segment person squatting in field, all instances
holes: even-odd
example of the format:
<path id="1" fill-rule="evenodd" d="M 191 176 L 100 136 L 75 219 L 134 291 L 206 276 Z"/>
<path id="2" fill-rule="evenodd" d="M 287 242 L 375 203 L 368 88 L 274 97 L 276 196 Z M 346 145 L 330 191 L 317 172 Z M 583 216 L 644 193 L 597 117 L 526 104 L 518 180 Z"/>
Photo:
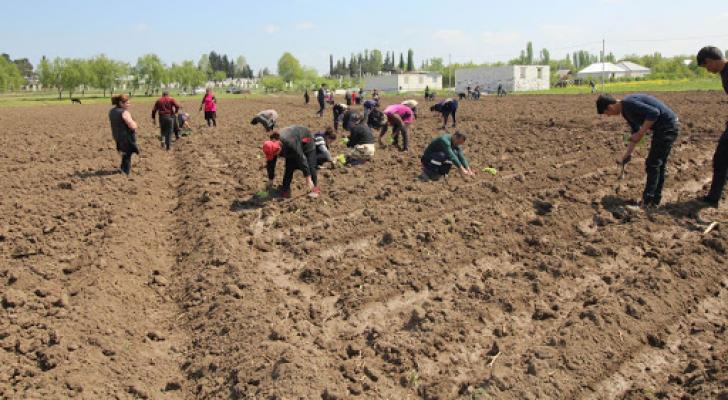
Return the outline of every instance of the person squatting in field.
<path id="1" fill-rule="evenodd" d="M 199 110 L 204 110 L 204 117 L 207 123 L 208 127 L 212 126 L 216 127 L 216 113 L 217 107 L 216 102 L 216 98 L 213 93 L 211 88 L 207 88 L 202 100 Z"/>
<path id="2" fill-rule="evenodd" d="M 409 149 L 408 126 L 414 121 L 414 114 L 410 108 L 401 104 L 394 104 L 385 108 L 383 113 L 387 120 L 387 123 L 382 126 L 378 140 L 380 145 L 384 146 L 382 139 L 387 132 L 389 124 L 392 126 L 392 131 L 393 143 L 398 147 L 400 151 L 408 151 Z M 402 146 L 399 145 L 399 137 L 401 133 L 402 139 Z"/>
<path id="3" fill-rule="evenodd" d="M 306 127 L 297 125 L 284 128 L 279 132 L 273 132 L 270 136 L 270 141 L 275 143 L 268 146 L 269 150 L 266 154 L 269 183 L 272 179 L 271 171 L 275 171 L 275 167 L 278 157 L 283 157 L 285 161 L 284 174 L 281 189 L 280 196 L 284 198 L 290 198 L 291 194 L 291 184 L 295 170 L 301 170 L 306 180 L 310 197 L 318 197 L 320 191 L 317 185 L 317 161 L 315 143 L 314 138 L 310 130 Z"/>
<path id="4" fill-rule="evenodd" d="M 112 136 L 116 144 L 116 148 L 121 156 L 121 171 L 127 175 L 131 173 L 131 158 L 133 153 L 139 154 L 139 148 L 136 141 L 136 134 L 135 132 L 138 127 L 128 110 L 130 104 L 128 95 L 123 94 L 112 97 L 112 103 L 114 107 L 109 111 L 109 118 L 112 132 Z"/>
<path id="5" fill-rule="evenodd" d="M 181 107 L 179 103 L 174 98 L 170 97 L 168 92 L 164 91 L 161 98 L 157 100 L 153 108 L 151 116 L 153 122 L 156 126 L 156 114 L 159 113 L 159 123 L 162 142 L 166 150 L 170 150 L 171 146 L 171 135 L 175 130 L 176 120 L 175 116 Z"/>
<path id="6" fill-rule="evenodd" d="M 251 121 L 251 125 L 261 124 L 264 128 L 266 132 L 271 132 L 275 128 L 278 117 L 277 111 L 273 109 L 267 109 L 269 110 L 264 110 L 255 115 Z"/>
<path id="7" fill-rule="evenodd" d="M 330 163 L 332 169 L 336 167 L 334 159 L 330 152 L 329 148 L 333 142 L 338 138 L 331 127 L 327 127 L 324 132 L 316 132 L 313 137 L 316 148 L 317 168 L 322 167 L 326 162 Z"/>
<path id="8" fill-rule="evenodd" d="M 419 179 L 426 180 L 438 180 L 440 177 L 448 175 L 454 164 L 463 177 L 473 176 L 474 174 L 463 152 L 462 147 L 467 138 L 466 134 L 458 130 L 454 134 L 444 134 L 432 140 L 425 150 L 420 160 L 422 165 L 422 174 Z"/>
<path id="9" fill-rule="evenodd" d="M 451 114 L 453 120 L 452 127 L 456 127 L 456 112 L 458 108 L 458 101 L 452 98 L 448 98 L 430 107 L 431 112 L 438 112 L 442 114 L 443 118 L 443 126 L 440 128 L 444 129 L 447 125 L 448 119 Z"/>
<path id="10" fill-rule="evenodd" d="M 376 149 L 374 136 L 371 129 L 360 114 L 354 113 L 351 118 L 351 123 L 349 129 L 350 134 L 346 143 L 347 149 L 345 156 L 347 165 L 354 166 L 363 164 L 371 160 L 374 154 Z"/>
<path id="11" fill-rule="evenodd" d="M 713 175 L 710 189 L 707 195 L 700 199 L 712 207 L 718 207 L 725 186 L 728 173 L 728 122 L 726 120 L 725 129 L 718 142 L 713 158 Z M 723 56 L 723 53 L 719 48 L 708 46 L 701 49 L 697 56 L 697 61 L 698 65 L 715 74 L 719 74 L 721 78 L 724 90 L 728 95 L 728 63 Z"/>
<path id="12" fill-rule="evenodd" d="M 629 145 L 623 156 L 617 160 L 617 164 L 624 165 L 631 161 L 631 156 L 635 147 L 649 130 L 653 131 L 651 144 L 645 166 L 647 178 L 642 198 L 642 207 L 655 207 L 660 204 L 665 178 L 667 161 L 673 144 L 679 133 L 679 124 L 677 115 L 666 105 L 652 96 L 644 94 L 631 94 L 619 100 L 607 94 L 602 94 L 596 101 L 597 113 L 612 116 L 622 115 L 631 128 L 632 133 Z"/>
<path id="13" fill-rule="evenodd" d="M 367 99 L 362 103 L 364 110 L 363 121 L 368 122 L 371 111 L 375 109 L 378 109 L 379 105 L 379 101 L 377 100 L 371 99 Z"/>
<path id="14" fill-rule="evenodd" d="M 418 108 L 417 110 L 418 103 L 416 100 L 412 99 L 401 102 L 401 104 L 406 106 L 410 108 L 413 112 L 414 118 L 417 119 L 418 117 Z"/>

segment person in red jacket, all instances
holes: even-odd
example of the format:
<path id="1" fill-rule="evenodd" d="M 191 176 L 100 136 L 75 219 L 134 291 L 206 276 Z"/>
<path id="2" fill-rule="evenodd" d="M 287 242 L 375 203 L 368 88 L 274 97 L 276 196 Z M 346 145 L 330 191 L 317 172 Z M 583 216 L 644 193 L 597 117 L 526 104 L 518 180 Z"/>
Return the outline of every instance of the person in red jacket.
<path id="1" fill-rule="evenodd" d="M 216 99 L 211 89 L 207 87 L 206 93 L 202 100 L 200 107 L 201 111 L 204 107 L 204 116 L 207 123 L 208 127 L 212 126 L 216 127 Z"/>

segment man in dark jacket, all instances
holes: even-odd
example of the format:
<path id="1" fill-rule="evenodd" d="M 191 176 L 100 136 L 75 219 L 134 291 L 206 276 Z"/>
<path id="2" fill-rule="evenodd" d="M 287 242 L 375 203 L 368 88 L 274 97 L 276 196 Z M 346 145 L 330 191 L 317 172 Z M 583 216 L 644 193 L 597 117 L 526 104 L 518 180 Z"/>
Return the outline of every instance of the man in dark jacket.
<path id="1" fill-rule="evenodd" d="M 458 101 L 452 98 L 448 98 L 430 107 L 431 112 L 438 112 L 442 114 L 443 118 L 443 124 L 441 128 L 443 129 L 446 127 L 450 114 L 453 120 L 452 127 L 456 127 L 456 112 L 458 108 Z"/>
<path id="2" fill-rule="evenodd" d="M 325 107 L 325 100 L 326 84 L 321 84 L 320 88 L 317 92 L 317 100 L 319 104 L 320 108 L 317 113 L 318 117 L 322 117 Z"/>
<path id="3" fill-rule="evenodd" d="M 423 180 L 437 180 L 441 177 L 449 174 L 451 167 L 455 165 L 463 177 L 473 176 L 474 172 L 472 171 L 461 147 L 465 142 L 467 138 L 465 134 L 457 130 L 454 134 L 444 134 L 432 140 L 422 155 L 421 160 L 423 173 L 420 178 Z"/>
<path id="4" fill-rule="evenodd" d="M 350 126 L 350 134 L 348 139 L 346 156 L 347 164 L 353 166 L 363 164 L 371 160 L 374 154 L 376 149 L 374 136 L 370 127 L 362 120 L 360 115 L 357 115 L 352 118 L 353 123 Z"/>
<path id="5" fill-rule="evenodd" d="M 598 113 L 613 116 L 621 115 L 628 123 L 632 131 L 630 142 L 624 155 L 616 161 L 622 166 L 630 161 L 632 153 L 635 147 L 649 130 L 653 130 L 652 141 L 646 163 L 647 180 L 642 198 L 642 207 L 657 207 L 661 201 L 661 195 L 665 180 L 666 164 L 673 144 L 679 133 L 679 125 L 677 116 L 669 107 L 652 96 L 644 94 L 635 94 L 626 96 L 623 100 L 618 100 L 608 94 L 603 94 L 597 99 L 596 104 Z"/>
<path id="6" fill-rule="evenodd" d="M 320 191 L 317 186 L 317 163 L 316 148 L 314 138 L 311 132 L 307 127 L 301 126 L 290 126 L 281 130 L 279 133 L 275 132 L 269 136 L 271 140 L 280 142 L 280 150 L 275 156 L 282 156 L 285 160 L 284 175 L 281 190 L 281 197 L 286 198 L 290 198 L 291 184 L 295 170 L 301 170 L 307 182 L 310 197 L 318 197 Z"/>
<path id="7" fill-rule="evenodd" d="M 718 207 L 725 185 L 728 174 L 728 120 L 725 126 L 725 130 L 719 140 L 713 158 L 713 176 L 711 186 L 708 195 L 700 199 L 712 207 Z M 723 52 L 716 47 L 708 46 L 700 50 L 697 56 L 698 65 L 715 74 L 719 74 L 721 78 L 724 91 L 728 94 L 728 62 L 723 56 Z"/>

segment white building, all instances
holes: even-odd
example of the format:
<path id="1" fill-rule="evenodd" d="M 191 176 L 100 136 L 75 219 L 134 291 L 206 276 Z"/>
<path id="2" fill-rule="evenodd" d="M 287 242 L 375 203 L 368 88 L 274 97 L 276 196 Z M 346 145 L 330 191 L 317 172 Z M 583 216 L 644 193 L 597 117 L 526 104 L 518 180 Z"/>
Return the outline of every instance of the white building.
<path id="1" fill-rule="evenodd" d="M 618 66 L 625 70 L 625 77 L 643 77 L 650 74 L 651 70 L 648 68 L 632 62 L 628 61 L 621 61 L 617 63 L 617 67 Z"/>
<path id="2" fill-rule="evenodd" d="M 617 64 L 609 63 L 595 63 L 588 66 L 577 73 L 577 77 L 581 79 L 601 79 L 603 73 L 605 80 L 615 79 L 629 77 L 643 77 L 651 73 L 650 69 L 628 61 L 621 61 Z"/>
<path id="3" fill-rule="evenodd" d="M 510 92 L 540 90 L 547 90 L 550 86 L 550 67 L 545 65 L 506 65 L 508 66 L 488 67 L 482 67 L 459 69 L 455 71 L 455 77 L 456 91 L 459 93 L 465 93 L 469 85 L 473 90 L 476 86 L 480 86 L 481 91 L 488 92 L 496 92 L 500 83 L 504 90 Z"/>
<path id="4" fill-rule="evenodd" d="M 440 73 L 422 72 L 407 72 L 398 74 L 385 74 L 368 76 L 364 78 L 364 89 L 369 91 L 375 89 L 386 92 L 398 92 L 423 91 L 428 85 L 431 90 L 437 90 L 442 89 L 442 76 Z"/>

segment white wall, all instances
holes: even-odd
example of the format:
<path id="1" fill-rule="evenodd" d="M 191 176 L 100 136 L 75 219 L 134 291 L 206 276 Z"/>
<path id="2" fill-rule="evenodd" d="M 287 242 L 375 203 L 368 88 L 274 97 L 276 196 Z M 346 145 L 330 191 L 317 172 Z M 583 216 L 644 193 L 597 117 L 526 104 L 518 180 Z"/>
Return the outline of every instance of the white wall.
<path id="1" fill-rule="evenodd" d="M 374 89 L 378 89 L 380 91 L 385 91 L 390 92 L 398 90 L 398 75 L 375 75 L 365 77 L 364 82 L 364 90 L 370 91 Z"/>
<path id="2" fill-rule="evenodd" d="M 442 90 L 442 75 L 437 73 L 429 73 L 427 74 L 402 74 L 398 75 L 399 91 L 403 92 L 416 91 L 424 91 L 425 88 L 429 86 L 430 90 Z"/>
<path id="3" fill-rule="evenodd" d="M 442 89 L 442 78 L 441 74 L 435 73 L 420 74 L 416 73 L 394 74 L 370 76 L 364 78 L 364 89 L 369 90 L 376 89 L 387 92 L 398 92 L 423 91 L 428 85 L 431 90 L 438 90 Z"/>
<path id="4" fill-rule="evenodd" d="M 503 89 L 510 92 L 517 91 L 540 90 L 547 90 L 550 86 L 550 68 L 547 66 L 532 66 L 506 65 L 508 66 L 468 68 L 455 70 L 455 74 L 456 92 L 465 94 L 467 86 L 474 88 L 479 85 L 482 91 L 495 92 L 499 84 L 503 84 Z M 539 79 L 539 69 L 541 70 Z"/>

